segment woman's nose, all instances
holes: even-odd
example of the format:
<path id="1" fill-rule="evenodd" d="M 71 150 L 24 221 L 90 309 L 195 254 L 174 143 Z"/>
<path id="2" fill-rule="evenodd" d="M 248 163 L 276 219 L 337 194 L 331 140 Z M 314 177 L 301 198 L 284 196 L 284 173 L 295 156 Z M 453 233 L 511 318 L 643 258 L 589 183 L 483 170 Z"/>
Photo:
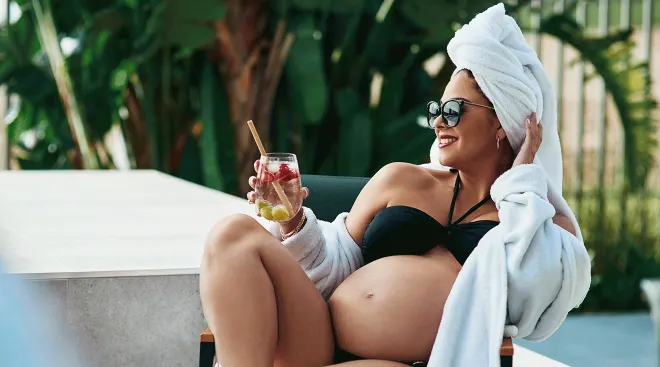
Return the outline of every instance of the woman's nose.
<path id="1" fill-rule="evenodd" d="M 442 116 L 438 116 L 433 122 L 433 127 L 437 129 L 442 129 L 446 128 L 446 127 L 442 120 Z"/>

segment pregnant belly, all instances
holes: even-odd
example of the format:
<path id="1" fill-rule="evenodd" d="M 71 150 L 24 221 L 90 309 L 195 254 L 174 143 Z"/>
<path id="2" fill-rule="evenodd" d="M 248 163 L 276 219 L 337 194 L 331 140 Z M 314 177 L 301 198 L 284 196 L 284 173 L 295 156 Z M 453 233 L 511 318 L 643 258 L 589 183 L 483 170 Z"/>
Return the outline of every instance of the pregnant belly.
<path id="1" fill-rule="evenodd" d="M 351 353 L 365 358 L 404 361 L 428 360 L 440 322 L 444 305 L 460 268 L 453 256 L 444 249 L 437 248 L 426 256 L 396 256 L 384 258 L 364 266 L 349 277 L 336 289 L 329 302 L 338 347 Z"/>

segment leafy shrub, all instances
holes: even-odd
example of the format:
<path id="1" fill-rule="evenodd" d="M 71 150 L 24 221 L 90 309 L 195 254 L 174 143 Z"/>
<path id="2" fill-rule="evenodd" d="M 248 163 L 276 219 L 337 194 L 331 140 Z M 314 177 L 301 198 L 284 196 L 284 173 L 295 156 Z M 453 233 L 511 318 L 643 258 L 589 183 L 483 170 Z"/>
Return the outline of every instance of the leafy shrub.
<path id="1" fill-rule="evenodd" d="M 592 285 L 585 301 L 577 312 L 629 311 L 648 308 L 643 298 L 640 287 L 640 280 L 650 277 L 660 277 L 660 228 L 657 224 L 657 219 L 660 215 L 660 198 L 648 193 L 629 195 L 618 193 L 593 193 L 580 198 L 573 197 L 570 202 L 578 215 L 586 246 L 592 256 Z"/>

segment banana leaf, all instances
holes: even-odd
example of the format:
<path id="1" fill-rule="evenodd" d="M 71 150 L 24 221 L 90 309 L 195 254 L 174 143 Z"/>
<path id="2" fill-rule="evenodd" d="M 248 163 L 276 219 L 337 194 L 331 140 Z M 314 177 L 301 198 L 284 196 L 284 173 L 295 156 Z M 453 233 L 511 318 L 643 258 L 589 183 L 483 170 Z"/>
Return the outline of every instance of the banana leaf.
<path id="1" fill-rule="evenodd" d="M 340 14 L 353 14 L 360 11 L 367 0 L 278 0 L 276 1 L 278 9 L 287 8 L 292 8 L 298 11 L 303 11 L 312 12 L 319 11 Z"/>
<path id="2" fill-rule="evenodd" d="M 285 75 L 291 99 L 294 103 L 292 107 L 303 117 L 305 122 L 309 124 L 319 124 L 325 114 L 328 102 L 328 88 L 322 56 L 322 38 L 321 33 L 316 27 L 314 17 L 310 14 L 293 18 L 289 23 L 290 31 L 296 34 L 296 39 L 289 53 L 285 67 Z"/>
<path id="3" fill-rule="evenodd" d="M 371 167 L 373 134 L 373 124 L 371 114 L 371 110 L 360 105 L 358 94 L 352 90 L 341 90 L 337 92 L 336 101 L 337 113 L 340 118 L 338 150 L 338 174 L 343 175 L 361 177 L 367 176 Z"/>
<path id="4" fill-rule="evenodd" d="M 208 187 L 222 191 L 227 187 L 223 181 L 218 160 L 218 145 L 216 139 L 217 134 L 216 130 L 217 122 L 216 113 L 215 109 L 217 105 L 217 95 L 216 88 L 218 88 L 217 78 L 210 63 L 206 63 L 203 68 L 201 84 L 201 117 L 203 128 L 200 138 L 200 143 L 204 184 Z"/>
<path id="5" fill-rule="evenodd" d="M 222 19 L 225 13 L 225 4 L 216 0 L 199 0 L 195 1 L 179 0 L 170 0 L 156 5 L 146 23 L 144 32 L 135 42 L 136 49 L 148 49 L 153 50 L 157 47 L 180 47 L 193 50 L 199 49 L 207 46 L 215 40 L 215 31 L 212 26 L 213 22 Z"/>

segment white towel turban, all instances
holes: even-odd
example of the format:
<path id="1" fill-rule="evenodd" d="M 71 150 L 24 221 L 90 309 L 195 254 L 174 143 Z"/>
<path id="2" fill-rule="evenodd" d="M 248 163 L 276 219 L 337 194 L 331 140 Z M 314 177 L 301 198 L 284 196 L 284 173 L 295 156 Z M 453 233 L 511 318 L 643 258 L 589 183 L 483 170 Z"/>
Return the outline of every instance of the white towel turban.
<path id="1" fill-rule="evenodd" d="M 557 113 L 556 98 L 552 84 L 535 51 L 527 44 L 522 32 L 514 19 L 506 14 L 504 5 L 500 3 L 479 14 L 455 33 L 447 48 L 450 59 L 456 66 L 455 74 L 464 69 L 469 69 L 487 98 L 493 103 L 498 118 L 516 155 L 519 151 L 525 139 L 525 121 L 534 111 L 543 125 L 543 141 L 533 163 L 541 165 L 547 174 L 549 186 L 549 198 L 559 213 L 566 215 L 577 225 L 573 214 L 562 196 L 562 157 L 557 125 Z M 436 139 L 431 148 L 431 164 L 425 166 L 440 168 L 438 143 Z"/>

